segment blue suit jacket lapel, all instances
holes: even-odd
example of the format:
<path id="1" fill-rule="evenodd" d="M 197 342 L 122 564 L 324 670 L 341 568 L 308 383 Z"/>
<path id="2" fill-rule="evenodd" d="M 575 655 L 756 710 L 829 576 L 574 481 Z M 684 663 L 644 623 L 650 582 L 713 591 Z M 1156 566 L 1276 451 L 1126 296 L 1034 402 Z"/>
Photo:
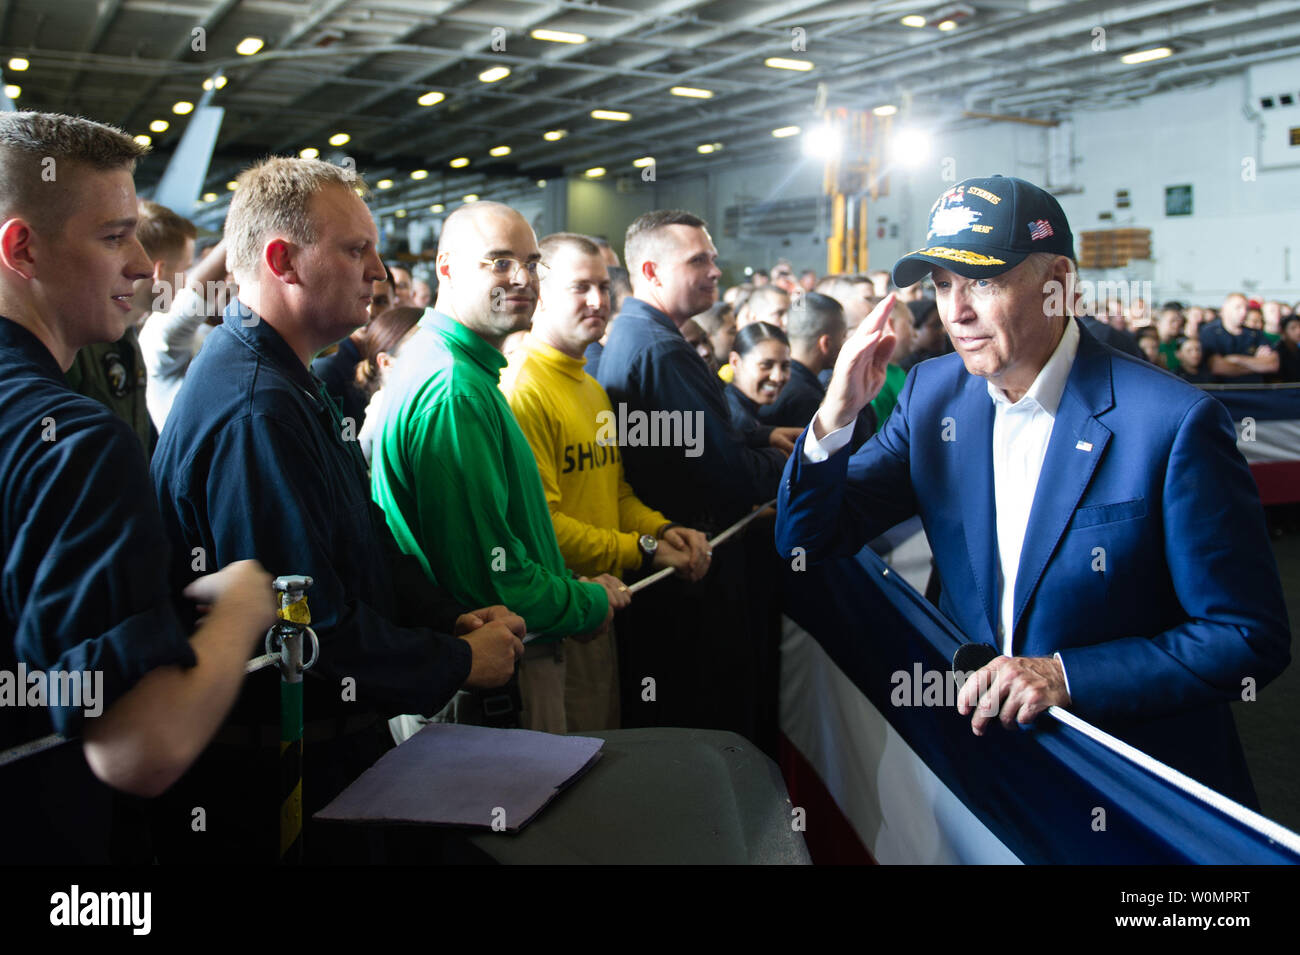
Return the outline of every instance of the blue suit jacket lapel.
<path id="1" fill-rule="evenodd" d="M 1082 328 L 1079 346 L 1057 413 L 1029 518 L 1016 579 L 1013 619 L 1014 649 L 1018 650 L 1022 640 L 1020 625 L 1023 614 L 1106 449 L 1112 432 L 1095 418 L 1114 406 L 1110 353 Z"/>
<path id="2" fill-rule="evenodd" d="M 969 375 L 955 417 L 958 482 L 956 488 L 962 516 L 961 521 L 971 568 L 990 630 L 984 635 L 969 634 L 972 639 L 983 639 L 997 646 L 997 585 L 998 573 L 992 452 L 992 433 L 994 408 L 984 379 Z"/>

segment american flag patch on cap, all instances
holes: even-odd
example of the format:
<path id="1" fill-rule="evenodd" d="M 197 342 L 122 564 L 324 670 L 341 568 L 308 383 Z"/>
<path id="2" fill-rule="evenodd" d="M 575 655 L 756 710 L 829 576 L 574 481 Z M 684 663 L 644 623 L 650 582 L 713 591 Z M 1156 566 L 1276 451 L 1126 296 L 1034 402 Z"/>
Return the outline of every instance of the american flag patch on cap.
<path id="1" fill-rule="evenodd" d="M 1031 240 L 1037 240 L 1053 236 L 1054 232 L 1049 222 L 1044 219 L 1028 222 Z"/>

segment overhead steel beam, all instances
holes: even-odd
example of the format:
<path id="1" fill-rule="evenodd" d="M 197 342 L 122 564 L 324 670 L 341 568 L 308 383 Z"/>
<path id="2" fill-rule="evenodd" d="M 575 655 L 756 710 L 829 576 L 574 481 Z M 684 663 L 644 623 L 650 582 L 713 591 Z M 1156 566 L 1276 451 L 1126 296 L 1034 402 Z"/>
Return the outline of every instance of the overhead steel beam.
<path id="1" fill-rule="evenodd" d="M 192 29 L 200 28 L 207 32 L 214 30 L 242 0 L 216 0 L 199 23 L 185 30 L 184 36 L 172 49 L 166 58 L 169 61 L 180 61 L 191 49 Z M 118 124 L 125 129 L 131 128 L 139 113 L 165 80 L 161 77 L 148 84 Z"/>

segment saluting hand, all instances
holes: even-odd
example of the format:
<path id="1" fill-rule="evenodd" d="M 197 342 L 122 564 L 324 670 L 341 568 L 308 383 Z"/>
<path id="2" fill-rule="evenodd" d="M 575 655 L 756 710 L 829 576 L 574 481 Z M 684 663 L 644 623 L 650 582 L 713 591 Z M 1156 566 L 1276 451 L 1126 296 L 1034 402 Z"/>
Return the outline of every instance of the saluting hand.
<path id="1" fill-rule="evenodd" d="M 887 366 L 897 341 L 888 321 L 896 300 L 896 293 L 890 293 L 872 311 L 845 342 L 838 356 L 826 396 L 813 422 L 814 433 L 819 439 L 853 422 L 864 407 L 874 399 L 885 383 Z"/>

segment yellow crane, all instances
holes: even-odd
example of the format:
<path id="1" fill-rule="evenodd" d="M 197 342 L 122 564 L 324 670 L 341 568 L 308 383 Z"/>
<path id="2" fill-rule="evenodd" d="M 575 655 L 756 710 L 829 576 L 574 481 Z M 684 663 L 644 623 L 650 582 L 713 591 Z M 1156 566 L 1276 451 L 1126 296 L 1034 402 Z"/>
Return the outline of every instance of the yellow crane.
<path id="1" fill-rule="evenodd" d="M 839 147 L 828 151 L 825 163 L 824 192 L 831 200 L 831 228 L 827 243 L 827 274 L 865 272 L 868 268 L 868 202 L 888 193 L 888 178 L 880 174 L 880 158 L 892 127 L 892 117 L 878 117 L 867 111 L 850 110 L 842 107 L 824 111 L 823 116 L 829 139 Z"/>

